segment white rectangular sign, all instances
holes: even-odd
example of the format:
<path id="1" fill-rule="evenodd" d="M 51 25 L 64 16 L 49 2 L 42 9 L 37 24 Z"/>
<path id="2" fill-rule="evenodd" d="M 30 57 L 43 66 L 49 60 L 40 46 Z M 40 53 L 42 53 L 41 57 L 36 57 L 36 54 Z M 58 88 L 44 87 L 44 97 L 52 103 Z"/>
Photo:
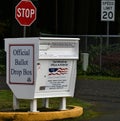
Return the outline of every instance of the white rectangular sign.
<path id="1" fill-rule="evenodd" d="M 115 19 L 115 0 L 102 0 L 101 3 L 101 21 L 114 21 Z"/>
<path id="2" fill-rule="evenodd" d="M 9 62 L 9 83 L 12 84 L 34 84 L 34 44 L 9 44 L 9 60 L 8 58 Z"/>
<path id="3" fill-rule="evenodd" d="M 52 91 L 50 90 L 57 90 L 55 91 L 60 90 L 69 90 L 69 85 L 70 81 L 69 83 L 71 73 L 72 61 L 70 60 L 51 60 L 49 64 L 48 73 L 48 79 L 46 85 L 46 90 Z"/>

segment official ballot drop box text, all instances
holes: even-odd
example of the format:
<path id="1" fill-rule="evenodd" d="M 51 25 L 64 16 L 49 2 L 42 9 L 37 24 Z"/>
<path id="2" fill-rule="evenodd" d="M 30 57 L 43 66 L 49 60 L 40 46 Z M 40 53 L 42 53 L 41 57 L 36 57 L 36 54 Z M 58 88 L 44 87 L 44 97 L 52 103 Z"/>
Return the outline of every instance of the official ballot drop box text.
<path id="1" fill-rule="evenodd" d="M 71 38 L 39 37 L 35 37 L 31 38 L 6 38 L 5 41 L 5 50 L 7 54 L 7 83 L 10 88 L 16 97 L 16 98 L 21 99 L 30 99 L 41 98 L 62 97 L 70 97 L 74 95 L 74 93 L 76 78 L 77 60 L 79 57 L 79 38 Z"/>

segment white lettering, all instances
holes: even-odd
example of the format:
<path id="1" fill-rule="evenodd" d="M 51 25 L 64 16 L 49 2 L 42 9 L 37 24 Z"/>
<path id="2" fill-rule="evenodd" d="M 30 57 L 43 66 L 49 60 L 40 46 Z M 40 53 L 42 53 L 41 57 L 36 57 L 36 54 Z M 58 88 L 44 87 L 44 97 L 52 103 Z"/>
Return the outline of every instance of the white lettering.
<path id="1" fill-rule="evenodd" d="M 30 18 L 33 18 L 31 17 L 35 14 L 35 10 L 33 9 L 31 9 L 31 14 Z"/>
<path id="2" fill-rule="evenodd" d="M 18 8 L 17 11 L 17 17 L 30 18 L 32 18 L 35 13 L 35 10 L 33 9 L 26 8 L 28 9 L 22 8 Z"/>
<path id="3" fill-rule="evenodd" d="M 28 18 L 30 18 L 30 13 L 29 9 L 26 9 L 25 13 L 25 17 Z"/>
<path id="4" fill-rule="evenodd" d="M 22 17 L 26 16 L 25 15 L 25 8 L 20 9 L 23 11 L 21 11 L 22 13 Z"/>
<path id="5" fill-rule="evenodd" d="M 17 17 L 21 17 L 21 9 L 19 7 L 17 10 Z"/>

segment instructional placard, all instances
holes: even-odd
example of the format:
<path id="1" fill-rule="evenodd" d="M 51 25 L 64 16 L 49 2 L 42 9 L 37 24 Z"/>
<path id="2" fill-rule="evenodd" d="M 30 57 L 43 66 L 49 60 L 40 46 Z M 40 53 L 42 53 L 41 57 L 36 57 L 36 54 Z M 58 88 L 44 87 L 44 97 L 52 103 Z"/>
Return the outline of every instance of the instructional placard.
<path id="1" fill-rule="evenodd" d="M 9 47 L 9 83 L 12 84 L 34 84 L 34 44 L 10 44 Z"/>
<path id="2" fill-rule="evenodd" d="M 72 61 L 68 60 L 51 60 L 49 64 L 48 73 L 48 78 L 46 84 L 46 90 L 50 90 L 50 91 L 54 90 L 58 91 L 56 90 L 69 90 L 69 81 L 71 73 Z"/>
<path id="3" fill-rule="evenodd" d="M 114 21 L 115 19 L 115 0 L 102 0 L 101 3 L 101 21 Z"/>

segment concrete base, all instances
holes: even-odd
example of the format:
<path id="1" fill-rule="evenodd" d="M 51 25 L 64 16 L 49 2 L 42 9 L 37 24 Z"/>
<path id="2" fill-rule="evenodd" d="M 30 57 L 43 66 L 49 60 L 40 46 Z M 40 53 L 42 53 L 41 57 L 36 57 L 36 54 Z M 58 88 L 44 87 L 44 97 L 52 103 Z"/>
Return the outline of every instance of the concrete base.
<path id="1" fill-rule="evenodd" d="M 83 108 L 78 106 L 70 106 L 70 109 L 61 111 L 57 111 L 45 112 L 0 112 L 0 121 L 10 120 L 19 121 L 47 121 L 60 119 L 73 118 L 81 116 L 83 113 Z"/>

